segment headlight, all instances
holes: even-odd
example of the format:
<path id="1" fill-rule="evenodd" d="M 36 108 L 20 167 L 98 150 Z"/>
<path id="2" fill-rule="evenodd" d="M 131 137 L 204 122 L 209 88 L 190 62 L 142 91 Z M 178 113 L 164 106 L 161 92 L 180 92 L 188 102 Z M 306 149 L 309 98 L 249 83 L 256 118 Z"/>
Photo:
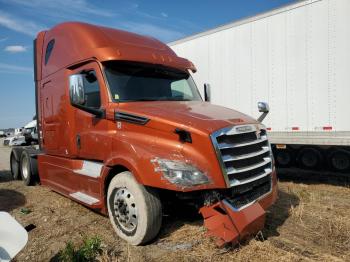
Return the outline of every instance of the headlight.
<path id="1" fill-rule="evenodd" d="M 185 187 L 198 185 L 207 184 L 210 182 L 207 176 L 202 172 L 195 167 L 189 164 L 179 161 L 178 161 L 157 158 L 150 161 L 156 165 L 155 172 L 162 172 L 164 178 L 168 180 L 170 183 Z"/>

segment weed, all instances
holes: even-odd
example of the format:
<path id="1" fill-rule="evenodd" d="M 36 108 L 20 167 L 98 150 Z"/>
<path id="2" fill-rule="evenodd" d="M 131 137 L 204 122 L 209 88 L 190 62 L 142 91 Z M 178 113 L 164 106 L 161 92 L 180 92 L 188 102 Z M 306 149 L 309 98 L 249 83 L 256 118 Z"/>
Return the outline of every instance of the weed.
<path id="1" fill-rule="evenodd" d="M 101 243 L 101 239 L 100 238 L 95 236 L 96 237 L 88 238 L 84 239 L 82 246 L 80 248 L 76 249 L 71 241 L 68 242 L 63 250 L 59 252 L 59 261 L 66 262 L 87 262 L 96 261 L 96 257 L 100 254 L 102 253 Z"/>

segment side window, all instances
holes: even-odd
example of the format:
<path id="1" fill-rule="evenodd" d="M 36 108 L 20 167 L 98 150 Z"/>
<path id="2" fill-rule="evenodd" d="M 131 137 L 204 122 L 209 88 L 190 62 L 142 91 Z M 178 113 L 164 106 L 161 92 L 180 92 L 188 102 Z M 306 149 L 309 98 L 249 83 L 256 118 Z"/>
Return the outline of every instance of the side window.
<path id="1" fill-rule="evenodd" d="M 93 70 L 84 73 L 83 81 L 85 97 L 85 106 L 95 108 L 100 108 L 101 104 L 100 93 L 100 89 L 96 75 L 96 72 Z"/>
<path id="2" fill-rule="evenodd" d="M 45 55 L 45 65 L 47 64 L 51 54 L 54 47 L 55 41 L 53 38 L 52 41 L 51 39 L 47 45 Z"/>
<path id="3" fill-rule="evenodd" d="M 171 83 L 171 87 L 172 97 L 176 97 L 187 98 L 192 98 L 193 96 L 191 89 L 190 89 L 186 80 L 182 79 L 182 80 L 175 81 Z"/>

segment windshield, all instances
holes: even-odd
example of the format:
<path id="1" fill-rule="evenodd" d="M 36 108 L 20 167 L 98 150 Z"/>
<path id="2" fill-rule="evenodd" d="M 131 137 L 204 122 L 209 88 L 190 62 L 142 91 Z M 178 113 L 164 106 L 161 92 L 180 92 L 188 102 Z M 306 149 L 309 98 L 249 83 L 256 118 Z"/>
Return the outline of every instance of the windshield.
<path id="1" fill-rule="evenodd" d="M 188 73 L 160 66 L 136 63 L 111 62 L 105 64 L 105 71 L 111 94 L 114 102 L 148 101 L 200 101 L 202 100 L 198 91 L 192 78 Z"/>

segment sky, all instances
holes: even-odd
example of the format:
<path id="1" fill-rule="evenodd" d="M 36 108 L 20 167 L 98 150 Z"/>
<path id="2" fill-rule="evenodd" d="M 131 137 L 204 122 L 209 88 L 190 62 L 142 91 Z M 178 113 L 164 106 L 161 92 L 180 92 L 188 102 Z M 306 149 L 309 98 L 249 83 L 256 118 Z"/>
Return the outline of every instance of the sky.
<path id="1" fill-rule="evenodd" d="M 46 30 L 61 22 L 68 21 L 81 21 L 125 30 L 152 36 L 166 43 L 234 21 L 276 8 L 294 2 L 295 0 L 223 0 L 219 1 L 199 0 L 156 1 L 152 0 L 143 1 L 101 0 L 92 1 L 86 0 L 0 0 L 0 129 L 23 126 L 32 119 L 35 114 L 35 99 L 33 75 L 33 40 L 39 31 Z"/>

